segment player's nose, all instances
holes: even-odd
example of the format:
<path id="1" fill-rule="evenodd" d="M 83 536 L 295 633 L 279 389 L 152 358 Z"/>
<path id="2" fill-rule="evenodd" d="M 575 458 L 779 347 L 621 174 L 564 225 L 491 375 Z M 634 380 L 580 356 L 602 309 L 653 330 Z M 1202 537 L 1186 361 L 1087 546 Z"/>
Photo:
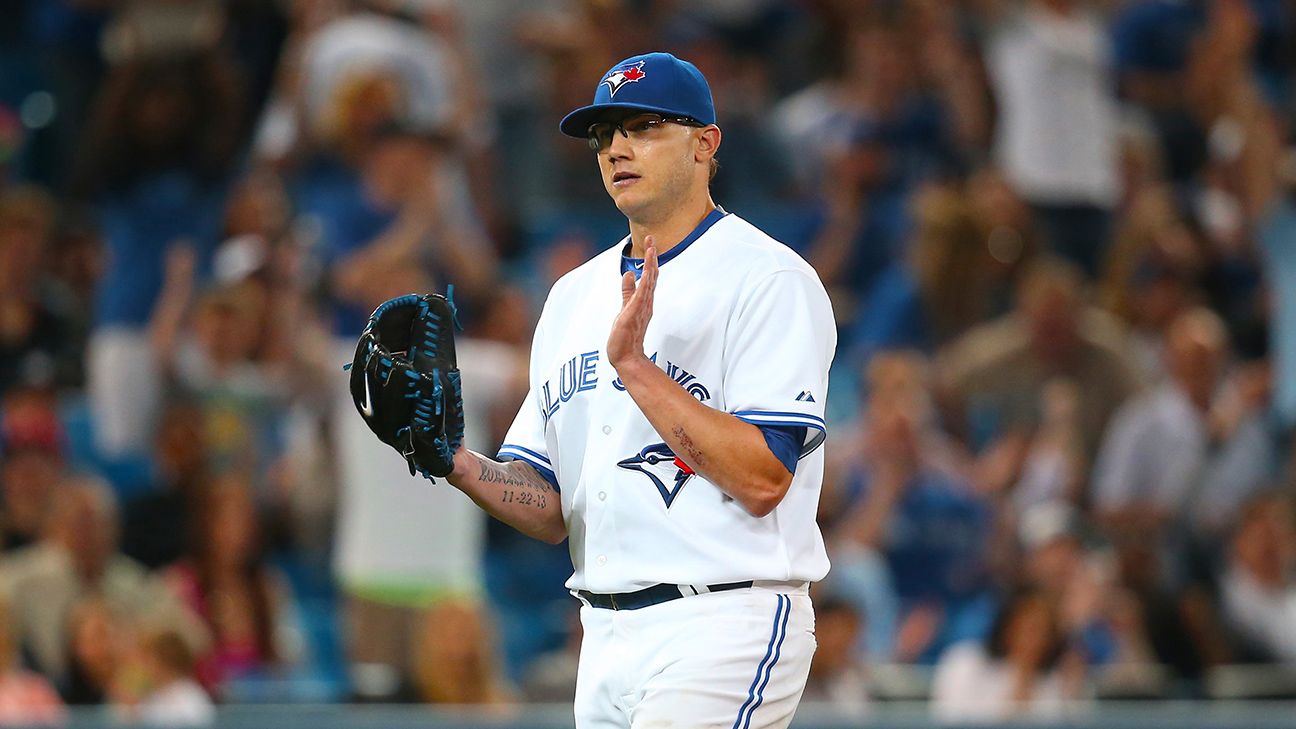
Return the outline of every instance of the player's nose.
<path id="1" fill-rule="evenodd" d="M 628 159 L 633 158 L 633 146 L 630 142 L 629 137 L 617 130 L 611 136 L 611 141 L 607 149 L 609 160 Z"/>

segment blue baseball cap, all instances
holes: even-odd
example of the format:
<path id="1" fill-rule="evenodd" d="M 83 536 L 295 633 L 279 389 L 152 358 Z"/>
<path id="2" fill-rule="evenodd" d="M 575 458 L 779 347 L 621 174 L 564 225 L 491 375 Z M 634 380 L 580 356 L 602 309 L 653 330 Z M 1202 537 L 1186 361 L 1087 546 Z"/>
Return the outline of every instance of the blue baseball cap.
<path id="1" fill-rule="evenodd" d="M 656 52 L 626 58 L 606 72 L 597 86 L 592 104 L 577 109 L 566 115 L 560 123 L 560 130 L 569 137 L 585 138 L 590 125 L 611 111 L 660 113 L 664 115 L 688 117 L 706 125 L 716 123 L 714 104 L 708 83 L 697 67 L 668 53 Z"/>

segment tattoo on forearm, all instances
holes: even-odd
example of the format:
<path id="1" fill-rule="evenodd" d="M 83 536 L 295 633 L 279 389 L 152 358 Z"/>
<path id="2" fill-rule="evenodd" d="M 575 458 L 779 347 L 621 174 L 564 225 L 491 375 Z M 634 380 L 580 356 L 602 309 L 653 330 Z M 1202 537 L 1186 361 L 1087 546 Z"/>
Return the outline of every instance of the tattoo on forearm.
<path id="1" fill-rule="evenodd" d="M 503 487 L 500 499 L 502 503 L 512 503 L 544 509 L 554 491 L 553 487 L 529 467 L 515 468 L 505 465 L 483 460 L 480 465 L 479 480 L 484 483 L 497 484 Z"/>
<path id="2" fill-rule="evenodd" d="M 672 432 L 682 448 L 697 467 L 705 467 L 706 463 L 706 458 L 702 450 L 695 445 L 691 438 L 681 426 L 675 426 Z"/>

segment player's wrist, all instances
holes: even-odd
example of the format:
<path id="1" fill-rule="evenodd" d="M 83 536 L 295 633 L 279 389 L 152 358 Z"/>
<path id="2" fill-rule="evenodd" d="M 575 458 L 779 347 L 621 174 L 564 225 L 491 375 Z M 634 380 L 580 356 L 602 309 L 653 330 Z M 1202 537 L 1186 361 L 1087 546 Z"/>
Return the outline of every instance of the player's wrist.
<path id="1" fill-rule="evenodd" d="M 477 456 L 466 448 L 461 446 L 459 450 L 453 455 L 453 470 L 446 476 L 446 480 L 456 487 L 460 486 L 469 475 L 474 472 L 474 468 Z"/>
<path id="2" fill-rule="evenodd" d="M 651 369 L 655 369 L 653 362 L 642 353 L 621 359 L 612 365 L 617 372 L 622 384 L 630 386 L 633 381 L 637 381 L 641 378 Z"/>

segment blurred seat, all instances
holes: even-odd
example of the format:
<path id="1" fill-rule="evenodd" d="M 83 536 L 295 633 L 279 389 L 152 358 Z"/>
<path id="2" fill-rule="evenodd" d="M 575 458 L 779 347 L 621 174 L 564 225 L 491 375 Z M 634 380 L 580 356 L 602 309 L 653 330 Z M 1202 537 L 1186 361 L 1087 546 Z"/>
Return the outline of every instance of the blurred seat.
<path id="1" fill-rule="evenodd" d="M 1203 681 L 1206 698 L 1218 700 L 1263 700 L 1296 699 L 1296 665 L 1264 664 L 1235 664 L 1215 667 L 1208 671 Z"/>
<path id="2" fill-rule="evenodd" d="M 930 699 L 933 681 L 933 669 L 929 666 L 893 663 L 872 665 L 869 669 L 869 681 L 871 698 L 880 701 L 925 701 Z"/>
<path id="3" fill-rule="evenodd" d="M 1100 700 L 1115 700 L 1128 701 L 1165 699 L 1169 697 L 1172 683 L 1172 675 L 1168 668 L 1160 664 L 1148 663 L 1119 663 L 1100 667 L 1093 672 L 1092 683 L 1094 697 Z"/>

